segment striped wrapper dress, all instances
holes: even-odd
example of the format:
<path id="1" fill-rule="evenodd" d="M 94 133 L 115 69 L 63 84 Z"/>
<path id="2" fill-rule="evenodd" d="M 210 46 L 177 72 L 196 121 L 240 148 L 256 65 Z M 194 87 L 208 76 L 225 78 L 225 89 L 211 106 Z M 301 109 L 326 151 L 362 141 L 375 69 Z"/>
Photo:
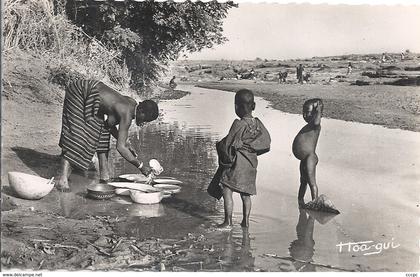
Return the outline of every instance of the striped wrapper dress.
<path id="1" fill-rule="evenodd" d="M 62 128 L 59 145 L 62 149 L 62 157 L 69 161 L 71 165 L 84 170 L 88 169 L 95 152 L 109 152 L 110 134 L 109 129 L 104 127 L 105 119 L 96 117 L 100 104 L 99 91 L 96 87 L 99 82 L 91 80 L 79 80 L 70 82 L 67 86 L 66 90 L 63 108 L 62 121 Z"/>

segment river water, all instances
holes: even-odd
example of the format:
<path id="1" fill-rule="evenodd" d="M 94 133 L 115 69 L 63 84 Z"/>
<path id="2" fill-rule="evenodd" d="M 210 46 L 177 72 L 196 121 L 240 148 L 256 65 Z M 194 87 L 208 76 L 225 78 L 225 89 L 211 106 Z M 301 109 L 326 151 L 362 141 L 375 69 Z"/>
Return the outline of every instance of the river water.
<path id="1" fill-rule="evenodd" d="M 254 115 L 262 120 L 270 132 L 272 140 L 271 152 L 259 157 L 257 181 L 257 195 L 252 197 L 251 223 L 248 230 L 240 228 L 242 217 L 242 204 L 239 195 L 234 194 L 234 226 L 231 231 L 214 233 L 214 246 L 224 248 L 223 271 L 238 271 L 259 268 L 272 271 L 308 271 L 331 270 L 331 266 L 344 270 L 383 271 L 419 271 L 420 185 L 420 133 L 388 129 L 378 126 L 327 119 L 322 119 L 322 128 L 317 150 L 320 162 L 317 167 L 317 180 L 320 194 L 326 194 L 342 213 L 336 216 L 298 210 L 297 195 L 299 184 L 299 161 L 295 159 L 291 151 L 291 142 L 305 122 L 301 116 L 284 113 L 270 108 L 268 102 L 257 97 Z M 161 101 L 159 106 L 163 113 L 157 123 L 150 123 L 140 130 L 133 130 L 131 141 L 144 161 L 154 157 L 160 161 L 165 170 L 163 174 L 184 181 L 181 192 L 174 197 L 165 199 L 159 204 L 150 206 L 133 204 L 127 199 L 119 197 L 100 205 L 96 201 L 83 199 L 83 204 L 87 206 L 82 215 L 92 211 L 123 218 L 116 231 L 120 234 L 141 237 L 179 237 L 200 228 L 223 222 L 223 203 L 208 196 L 206 189 L 217 167 L 216 142 L 226 135 L 235 117 L 233 93 L 187 86 L 182 89 L 192 93 L 178 100 Z M 110 155 L 113 163 L 112 174 L 137 173 L 135 168 L 122 159 L 116 151 L 112 150 Z M 309 201 L 310 194 L 308 189 L 305 201 Z M 278 260 L 272 256 L 284 257 Z"/>

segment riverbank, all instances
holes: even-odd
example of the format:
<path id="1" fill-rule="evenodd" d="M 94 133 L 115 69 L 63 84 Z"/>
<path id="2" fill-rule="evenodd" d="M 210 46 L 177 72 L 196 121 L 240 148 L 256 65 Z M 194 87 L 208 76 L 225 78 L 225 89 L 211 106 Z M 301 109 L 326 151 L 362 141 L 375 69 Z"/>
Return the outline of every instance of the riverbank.
<path id="1" fill-rule="evenodd" d="M 146 156 L 155 151 L 161 160 L 166 162 L 165 172 L 186 182 L 181 193 L 171 200 L 162 202 L 167 217 L 149 219 L 142 217 L 127 226 L 127 217 L 116 216 L 111 201 L 89 201 L 85 196 L 86 178 L 79 173 L 72 174 L 72 185 L 78 183 L 81 190 L 71 194 L 60 194 L 56 190 L 40 201 L 30 201 L 17 198 L 6 187 L 2 187 L 2 263 L 3 269 L 81 270 L 169 271 L 294 271 L 303 266 L 312 271 L 369 271 L 381 269 L 388 271 L 401 267 L 394 264 L 384 267 L 383 260 L 368 262 L 365 256 L 336 255 L 335 246 L 339 241 L 393 238 L 404 246 L 397 255 L 410 266 L 401 268 L 411 268 L 410 232 L 396 232 L 388 227 L 389 220 L 381 212 L 385 197 L 396 194 L 393 184 L 402 184 L 402 188 L 409 188 L 401 179 L 393 179 L 394 168 L 402 168 L 413 160 L 399 148 L 412 149 L 409 143 L 398 143 L 385 155 L 379 149 L 389 149 L 389 144 L 379 142 L 387 137 L 382 133 L 399 130 L 387 130 L 373 126 L 361 125 L 365 139 L 369 137 L 372 142 L 356 147 L 357 137 L 348 135 L 352 128 L 344 128 L 345 122 L 324 122 L 325 130 L 319 150 L 322 154 L 320 177 L 323 191 L 338 203 L 342 214 L 331 224 L 315 223 L 316 247 L 304 246 L 314 255 L 314 263 L 305 262 L 306 252 L 299 252 L 301 232 L 313 225 L 300 228 L 302 214 L 297 214 L 295 195 L 298 174 L 290 173 L 298 168 L 296 160 L 289 155 L 291 139 L 301 125 L 301 119 L 289 114 L 281 114 L 266 107 L 265 101 L 259 100 L 258 109 L 265 115 L 264 121 L 270 129 L 274 141 L 285 142 L 274 144 L 269 156 L 285 160 L 273 162 L 282 166 L 268 166 L 264 156 L 261 161 L 258 197 L 253 200 L 252 227 L 248 233 L 236 223 L 232 232 L 223 232 L 214 228 L 211 222 L 219 222 L 223 216 L 215 211 L 208 211 L 209 197 L 202 188 L 214 172 L 214 142 L 209 137 L 215 130 L 219 135 L 229 129 L 233 116 L 231 103 L 226 110 L 225 104 L 232 101 L 232 96 L 222 91 L 195 91 L 195 102 L 188 96 L 183 103 L 162 102 L 165 118 L 179 123 L 161 123 L 141 133 L 138 147 L 145 150 L 142 154 Z M 14 161 L 21 172 L 31 172 L 43 176 L 52 176 L 57 172 L 59 150 L 56 142 L 60 120 L 54 119 L 55 105 L 44 105 L 44 113 L 38 116 L 36 109 L 42 109 L 43 104 L 27 105 L 25 120 L 19 127 L 34 132 L 19 139 L 23 143 L 34 143 L 35 147 L 12 147 L 11 152 L 14 156 L 2 164 L 10 167 Z M 394 208 L 386 211 L 390 218 L 408 223 L 412 213 L 410 193 L 408 199 L 404 191 L 386 202 Z M 130 215 L 157 212 L 130 204 L 120 205 L 120 214 Z M 325 180 L 334 180 L 338 170 L 345 175 L 346 184 L 343 189 L 337 190 L 334 182 Z M 356 200 L 343 196 L 355 191 L 362 192 L 368 188 L 368 192 L 362 193 L 356 209 L 352 206 Z M 36 124 L 35 117 L 42 122 L 40 126 L 49 127 L 48 132 L 35 132 L 27 127 Z M 368 210 L 366 197 L 375 193 L 382 196 Z M 384 229 L 380 235 L 374 232 L 379 213 Z M 378 164 L 371 161 L 377 158 L 378 153 L 392 164 Z M 206 223 L 188 230 L 189 223 L 202 219 Z M 216 112 L 217 116 L 205 117 L 201 113 L 206 109 Z M 405 169 L 405 182 L 411 182 L 412 170 Z M 83 211 L 102 211 L 101 215 L 85 216 Z M 364 215 L 363 228 L 359 229 L 360 214 Z M 192 133 L 188 133 L 184 121 L 192 127 Z M 202 135 L 211 126 L 212 133 Z M 112 160 L 117 164 L 121 163 L 120 157 Z M 347 161 L 349 157 L 355 159 L 357 163 Z M 329 128 L 335 123 L 342 127 Z M 337 137 L 328 137 L 340 131 Z M 360 175 L 365 182 L 359 183 Z M 19 106 L 7 108 L 18 110 Z M 369 132 L 376 129 L 375 136 Z M 172 238 L 175 231 L 179 237 Z M 207 126 L 203 130 L 196 126 Z M 235 219 L 240 220 L 239 211 Z M 393 251 L 386 258 L 393 257 Z"/>
<path id="2" fill-rule="evenodd" d="M 217 261 L 223 249 L 213 247 L 211 243 L 219 236 L 224 235 L 213 228 L 201 228 L 198 233 L 188 233 L 183 237 L 173 239 L 158 237 L 139 238 L 135 236 L 131 237 L 115 235 L 115 229 L 124 218 L 105 216 L 92 216 L 81 219 L 68 218 L 43 209 L 41 206 L 25 201 L 17 200 L 13 205 L 9 206 L 10 210 L 2 210 L 2 242 L 1 257 L 2 271 L 13 270 L 64 270 L 68 271 L 81 270 L 104 271 L 112 270 L 117 271 L 170 271 L 174 272 L 183 271 L 223 271 Z M 46 197 L 67 197 L 65 196 L 58 196 L 57 192 L 53 192 Z"/>
<path id="3" fill-rule="evenodd" d="M 324 99 L 324 117 L 348 121 L 380 125 L 388 128 L 408 130 L 420 132 L 420 87 L 380 85 L 356 86 L 345 83 L 335 83 L 327 85 L 321 84 L 279 84 L 275 82 L 266 82 L 247 80 L 226 80 L 224 81 L 203 81 L 198 84 L 199 87 L 229 91 L 236 91 L 242 88 L 251 89 L 256 96 L 262 97 L 270 102 L 272 107 L 287 113 L 301 114 L 302 106 L 305 100 L 318 97 Z"/>
<path id="4" fill-rule="evenodd" d="M 1 257 L 2 269 L 63 270 L 137 270 L 158 271 L 162 270 L 175 271 L 225 271 L 229 268 L 219 261 L 220 257 L 231 258 L 233 254 L 244 257 L 244 266 L 238 271 L 263 271 L 265 266 L 248 266 L 252 261 L 245 261 L 256 257 L 249 257 L 249 234 L 245 233 L 232 234 L 219 232 L 210 226 L 200 226 L 195 233 L 185 234 L 175 239 L 166 237 L 164 232 L 154 236 L 148 235 L 142 238 L 118 235 L 116 231 L 125 219 L 106 215 L 70 218 L 61 212 L 67 208 L 62 203 L 72 203 L 74 212 L 80 209 L 80 205 L 66 195 L 54 191 L 41 201 L 30 201 L 17 198 L 8 186 L 7 171 L 20 171 L 45 177 L 55 176 L 58 172 L 60 150 L 58 143 L 61 125 L 61 113 L 64 90 L 58 86 L 50 84 L 42 66 L 42 60 L 37 63 L 29 63 L 15 60 L 12 67 L 7 68 L 2 101 L 2 249 Z M 226 85 L 231 83 L 231 87 L 225 89 L 233 91 L 240 87 L 248 87 L 259 93 L 266 93 L 271 88 L 272 103 L 277 103 L 279 109 L 288 108 L 293 113 L 300 113 L 302 100 L 316 90 L 322 91 L 325 87 L 307 84 L 303 85 L 288 84 L 283 87 L 295 91 L 281 98 L 277 92 L 283 85 L 258 83 L 246 80 L 208 83 L 214 87 L 218 84 Z M 327 110 L 334 110 L 338 118 L 346 116 L 340 114 L 343 110 L 352 113 L 350 108 L 356 101 L 347 107 L 339 100 L 349 94 L 357 99 L 357 91 L 347 92 L 337 86 L 339 93 L 335 93 L 331 84 L 328 96 L 338 102 L 327 101 Z M 203 173 L 203 166 L 209 166 L 208 161 L 203 165 L 201 160 L 208 155 L 206 148 L 198 144 L 200 151 L 191 151 L 190 145 L 186 143 L 184 152 L 170 156 L 177 157 L 197 152 L 200 159 L 192 159 L 195 165 L 195 171 L 187 167 L 182 172 L 196 176 Z M 284 267 L 270 266 L 279 271 L 290 271 L 290 257 L 276 257 Z M 171 231 L 167 223 L 162 222 L 157 225 L 152 225 L 146 234 L 156 233 L 155 229 Z M 183 211 L 204 206 L 180 201 L 179 209 Z M 374 100 L 364 99 L 373 106 L 376 101 L 381 101 L 380 96 L 370 96 Z M 213 245 L 214 241 L 222 242 L 229 241 L 226 245 L 230 247 Z M 145 232 L 141 219 L 138 224 L 140 233 Z M 166 141 L 157 150 L 165 146 L 170 148 L 172 144 Z M 335 270 L 321 265 L 318 270 Z M 182 97 L 185 93 L 174 91 L 177 95 L 172 97 Z M 245 245 L 238 251 L 231 245 Z M 196 141 L 195 135 L 188 140 L 190 144 Z M 411 88 L 407 88 L 407 97 L 412 95 Z M 178 168 L 182 159 L 173 163 Z M 80 178 L 80 173 L 74 173 L 75 179 Z M 352 270 L 370 270 L 365 268 L 355 268 Z M 402 101 L 390 95 L 391 100 Z M 83 200 L 84 196 L 79 193 L 78 198 Z M 157 138 L 148 138 L 149 143 Z M 279 249 L 288 249 L 283 244 Z M 164 98 L 171 97 L 169 91 Z M 287 227 L 294 228 L 295 222 Z M 171 137 L 170 132 L 163 137 Z M 320 96 L 329 99 L 326 94 Z M 282 183 L 293 183 L 289 180 Z M 340 107 L 336 109 L 334 103 Z M 256 199 L 269 199 L 264 197 Z M 207 142 L 213 146 L 213 142 Z"/>
<path id="5" fill-rule="evenodd" d="M 65 217 L 59 212 L 61 203 L 67 196 L 54 190 L 47 196 L 53 205 L 46 205 L 48 198 L 37 201 L 24 200 L 17 197 L 8 185 L 7 171 L 18 171 L 45 177 L 58 176 L 61 150 L 58 145 L 61 128 L 61 118 L 64 88 L 50 81 L 46 61 L 22 53 L 22 55 L 5 57 L 4 63 L 3 89 L 1 103 L 1 128 L 2 138 L 1 161 L 1 197 L 2 219 L 1 262 L 2 270 L 14 269 L 37 270 L 78 270 L 82 269 L 101 270 L 117 269 L 162 271 L 162 264 L 166 264 L 171 271 L 183 270 L 182 267 L 169 267 L 172 260 L 179 259 L 188 261 L 186 247 L 182 242 L 169 247 L 170 241 L 164 242 L 155 238 L 141 240 L 133 240 L 126 237 L 115 237 L 113 230 L 119 221 L 108 217 L 95 217 L 75 219 Z M 188 94 L 188 92 L 155 87 L 150 89 L 147 97 L 158 101 L 162 99 L 178 99 Z M 191 234 L 184 242 L 192 244 L 195 237 Z M 141 247 L 151 244 L 155 245 L 146 251 Z M 185 266 L 193 271 L 195 264 Z M 130 95 L 139 100 L 140 96 Z M 168 254 L 171 250 L 179 252 L 170 252 L 174 255 Z"/>
<path id="6" fill-rule="evenodd" d="M 65 91 L 64 87 L 59 85 L 51 80 L 51 74 L 48 68 L 48 62 L 23 52 L 19 52 L 4 56 L 3 64 L 4 68 L 2 99 L 1 97 L 2 135 L 2 183 L 5 183 L 4 172 L 23 169 L 29 173 L 33 173 L 16 155 L 16 149 L 28 149 L 34 151 L 47 152 L 53 155 L 59 155 L 61 150 L 58 146 L 59 137 L 61 129 L 61 121 L 62 107 Z M 143 96 L 140 96 L 131 90 L 118 90 L 124 95 L 130 96 L 138 101 L 142 98 L 153 99 L 157 101 L 165 99 L 178 99 L 188 94 L 188 92 L 177 90 L 172 90 L 158 86 L 147 88 Z M 56 172 L 45 167 L 43 174 L 50 175 Z"/>

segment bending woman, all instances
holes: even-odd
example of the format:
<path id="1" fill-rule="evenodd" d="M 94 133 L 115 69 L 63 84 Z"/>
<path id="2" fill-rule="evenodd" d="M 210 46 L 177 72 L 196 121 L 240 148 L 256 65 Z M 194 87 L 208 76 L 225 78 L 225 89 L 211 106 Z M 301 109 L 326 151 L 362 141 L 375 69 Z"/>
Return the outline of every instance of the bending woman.
<path id="1" fill-rule="evenodd" d="M 151 172 L 150 168 L 137 159 L 137 156 L 128 141 L 128 131 L 133 118 L 138 126 L 154 120 L 158 117 L 158 106 L 153 100 L 147 100 L 137 103 L 134 99 L 120 94 L 101 82 L 90 80 L 78 80 L 70 83 L 66 89 L 62 119 L 62 128 L 59 145 L 62 149 L 61 170 L 61 175 L 56 186 L 59 190 L 70 191 L 68 180 L 74 166 L 83 170 L 87 170 L 95 153 L 98 155 L 100 175 L 101 180 L 109 180 L 108 158 L 110 135 L 114 136 L 117 140 L 117 149 L 121 156 L 140 170 L 146 176 Z"/>

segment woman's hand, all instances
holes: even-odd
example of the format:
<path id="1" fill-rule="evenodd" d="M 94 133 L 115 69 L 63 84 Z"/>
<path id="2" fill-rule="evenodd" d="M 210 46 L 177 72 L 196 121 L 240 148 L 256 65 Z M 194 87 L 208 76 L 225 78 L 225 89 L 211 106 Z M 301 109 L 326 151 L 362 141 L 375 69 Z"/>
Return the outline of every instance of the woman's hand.
<path id="1" fill-rule="evenodd" d="M 145 176 L 148 177 L 150 175 L 152 171 L 150 167 L 144 164 L 143 165 L 140 169 L 141 173 Z"/>

